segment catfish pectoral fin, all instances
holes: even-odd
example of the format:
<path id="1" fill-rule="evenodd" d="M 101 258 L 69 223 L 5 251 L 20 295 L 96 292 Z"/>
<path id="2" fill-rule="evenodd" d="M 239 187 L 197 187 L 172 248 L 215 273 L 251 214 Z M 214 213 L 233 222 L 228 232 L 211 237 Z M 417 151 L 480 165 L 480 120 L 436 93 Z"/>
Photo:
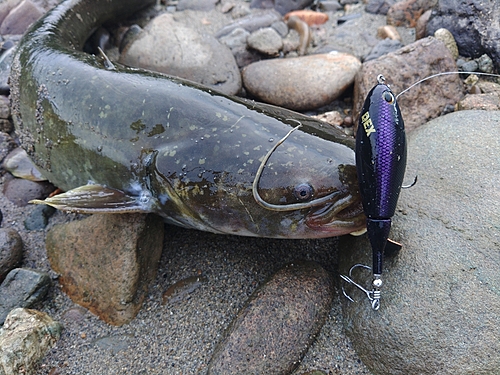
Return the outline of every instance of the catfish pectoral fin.
<path id="1" fill-rule="evenodd" d="M 131 196 L 119 190 L 110 188 L 100 185 L 85 185 L 54 196 L 43 200 L 33 200 L 29 203 L 40 204 L 46 204 L 63 211 L 94 214 L 92 213 L 119 213 L 142 212 L 151 212 L 151 197 L 149 192 L 144 192 L 139 196 Z"/>

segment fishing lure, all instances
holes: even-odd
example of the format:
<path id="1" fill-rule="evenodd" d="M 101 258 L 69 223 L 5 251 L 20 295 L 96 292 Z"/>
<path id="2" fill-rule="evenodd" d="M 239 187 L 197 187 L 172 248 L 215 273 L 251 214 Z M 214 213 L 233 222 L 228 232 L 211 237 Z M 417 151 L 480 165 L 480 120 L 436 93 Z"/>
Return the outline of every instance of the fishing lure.
<path id="1" fill-rule="evenodd" d="M 380 306 L 383 260 L 385 254 L 395 254 L 401 249 L 402 245 L 388 238 L 391 226 L 391 219 L 394 215 L 401 188 L 412 187 L 417 181 L 416 177 L 410 186 L 402 186 L 406 167 L 406 157 L 407 153 L 404 123 L 397 100 L 398 97 L 417 85 L 435 77 L 452 74 L 474 74 L 486 76 L 500 77 L 493 73 L 465 72 L 443 72 L 432 75 L 418 81 L 402 91 L 396 97 L 387 84 L 382 74 L 377 77 L 377 83 L 368 94 L 360 114 L 359 124 L 356 137 L 356 165 L 359 185 L 364 212 L 367 218 L 367 232 L 372 250 L 372 267 L 361 264 L 355 264 L 349 271 L 348 276 L 340 275 L 343 280 L 363 291 L 369 299 L 373 310 L 378 310 Z M 352 271 L 357 268 L 372 270 L 372 290 L 367 289 L 353 280 Z M 354 301 L 343 289 L 343 293 L 349 300 Z"/>
<path id="2" fill-rule="evenodd" d="M 344 280 L 356 286 L 365 292 L 371 302 L 372 309 L 378 310 L 380 306 L 382 279 L 383 258 L 391 226 L 391 218 L 394 214 L 402 185 L 406 167 L 406 139 L 403 119 L 395 96 L 389 87 L 385 83 L 385 78 L 380 74 L 377 78 L 377 83 L 368 94 L 361 112 L 356 138 L 356 165 L 359 185 L 363 207 L 367 220 L 367 231 L 373 255 L 372 275 L 373 273 L 372 290 L 367 290 L 352 280 L 352 270 L 356 267 L 370 268 L 363 265 L 356 265 L 350 270 L 349 277 L 342 275 Z M 390 241 L 391 246 L 400 247 L 400 245 Z"/>

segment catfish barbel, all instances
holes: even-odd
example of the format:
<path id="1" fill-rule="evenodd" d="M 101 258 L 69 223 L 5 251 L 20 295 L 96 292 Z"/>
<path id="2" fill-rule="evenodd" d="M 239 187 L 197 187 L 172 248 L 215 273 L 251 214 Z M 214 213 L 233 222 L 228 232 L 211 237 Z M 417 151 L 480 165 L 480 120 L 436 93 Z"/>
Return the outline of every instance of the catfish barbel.
<path id="1" fill-rule="evenodd" d="M 173 224 L 212 232 L 275 238 L 317 238 L 341 235 L 361 230 L 365 227 L 356 175 L 354 141 L 339 131 L 319 121 L 288 110 L 222 94 L 189 81 L 116 64 L 110 68 L 101 57 L 82 52 L 83 44 L 97 27 L 114 18 L 122 18 L 156 1 L 128 0 L 92 1 L 87 0 L 65 0 L 33 25 L 20 42 L 12 65 L 11 90 L 14 123 L 23 145 L 46 178 L 66 192 L 43 202 L 60 209 L 88 213 L 154 212 Z"/>

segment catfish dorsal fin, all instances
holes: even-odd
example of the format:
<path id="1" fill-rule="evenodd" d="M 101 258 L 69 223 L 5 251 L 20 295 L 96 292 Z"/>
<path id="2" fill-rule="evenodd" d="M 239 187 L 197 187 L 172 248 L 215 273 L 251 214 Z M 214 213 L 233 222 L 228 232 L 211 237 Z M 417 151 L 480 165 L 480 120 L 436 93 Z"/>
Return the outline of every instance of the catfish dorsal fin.
<path id="1" fill-rule="evenodd" d="M 100 185 L 85 185 L 54 196 L 43 200 L 33 200 L 29 203 L 40 204 L 46 204 L 63 211 L 93 214 L 94 213 L 120 213 L 143 212 L 151 212 L 151 197 L 148 191 L 140 196 L 131 196 L 117 189 L 110 188 Z"/>

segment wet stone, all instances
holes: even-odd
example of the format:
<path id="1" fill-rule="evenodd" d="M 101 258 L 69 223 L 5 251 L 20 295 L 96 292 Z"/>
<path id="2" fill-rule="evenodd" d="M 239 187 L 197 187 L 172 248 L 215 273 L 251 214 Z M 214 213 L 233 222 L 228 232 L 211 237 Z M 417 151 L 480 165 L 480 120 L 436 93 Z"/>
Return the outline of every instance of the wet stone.
<path id="1" fill-rule="evenodd" d="M 345 53 L 333 52 L 328 54 L 312 55 L 294 58 L 264 60 L 252 64 L 246 67 L 242 73 L 245 88 L 254 96 L 265 102 L 295 110 L 306 110 L 321 107 L 336 99 L 348 87 L 352 84 L 355 75 L 361 66 L 360 62 L 356 57 Z M 333 77 L 325 82 L 323 77 Z"/>
<path id="2" fill-rule="evenodd" d="M 378 311 L 372 311 L 365 295 L 353 290 L 351 294 L 358 303 L 352 303 L 345 299 L 343 308 L 346 330 L 359 356 L 375 375 L 390 374 L 448 375 L 457 374 L 496 374 L 500 368 L 499 342 L 500 332 L 500 279 L 497 274 L 500 264 L 499 242 L 500 204 L 498 197 L 500 182 L 500 140 L 497 135 L 500 116 L 499 111 L 458 111 L 433 120 L 408 135 L 407 176 L 418 174 L 418 184 L 401 192 L 396 213 L 392 220 L 391 238 L 404 245 L 397 257 L 385 261 L 381 307 Z M 340 272 L 345 273 L 355 263 L 371 264 L 371 251 L 366 235 L 359 238 L 343 236 L 339 248 Z M 364 277 L 356 276 L 358 282 L 369 281 L 371 277 L 369 273 Z"/>
<path id="3" fill-rule="evenodd" d="M 334 290 L 330 276 L 321 266 L 313 262 L 295 262 L 286 266 L 274 275 L 252 295 L 228 329 L 223 340 L 216 348 L 210 363 L 208 374 L 288 374 L 297 366 L 322 326 L 329 312 Z"/>
<path id="4" fill-rule="evenodd" d="M 0 374 L 10 375 L 19 374 L 32 374 L 36 363 L 55 345 L 61 334 L 62 326 L 45 313 L 40 311 L 18 308 L 10 312 L 6 320 L 4 325 L 0 330 Z"/>
<path id="5" fill-rule="evenodd" d="M 0 286 L 0 323 L 2 325 L 8 313 L 13 309 L 17 307 L 23 307 L 28 308 L 44 298 L 51 284 L 51 279 L 47 273 L 23 268 L 16 268 L 9 272 L 7 276 Z"/>
<path id="6" fill-rule="evenodd" d="M 149 285 L 155 277 L 162 248 L 164 227 L 162 221 L 154 215 L 136 214 L 96 214 L 82 220 L 55 226 L 48 232 L 46 240 L 47 253 L 52 269 L 61 275 L 59 280 L 64 292 L 76 303 L 87 308 L 107 323 L 119 326 L 131 321 L 139 311 L 146 296 Z"/>
<path id="7" fill-rule="evenodd" d="M 0 228 L 0 283 L 2 282 L 10 271 L 19 265 L 22 259 L 23 253 L 23 243 L 21 238 L 18 232 L 11 228 Z M 0 214 L 0 225 L 1 223 L 1 212 Z"/>

